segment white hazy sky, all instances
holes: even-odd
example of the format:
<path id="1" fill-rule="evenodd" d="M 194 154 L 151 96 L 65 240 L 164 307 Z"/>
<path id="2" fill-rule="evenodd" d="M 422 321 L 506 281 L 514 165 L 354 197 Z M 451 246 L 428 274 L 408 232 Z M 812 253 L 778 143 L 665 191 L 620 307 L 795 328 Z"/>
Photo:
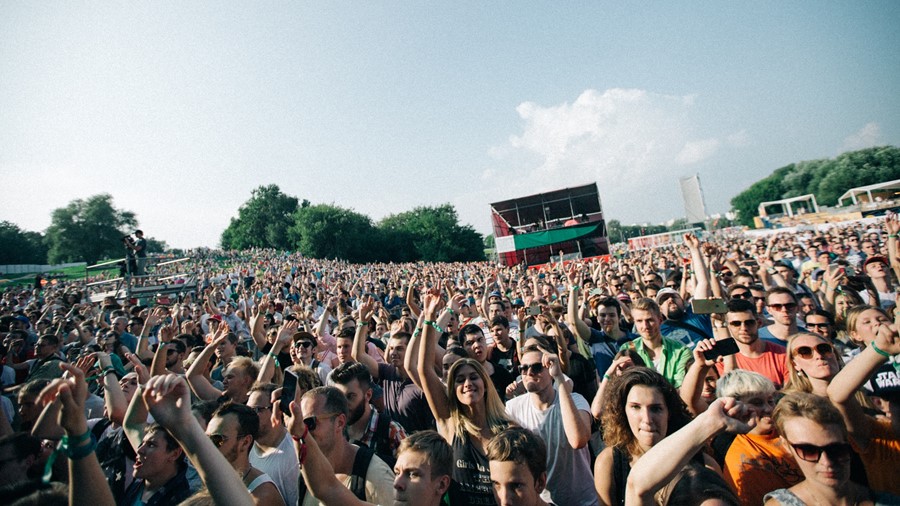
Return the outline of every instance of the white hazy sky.
<path id="1" fill-rule="evenodd" d="M 662 221 L 684 215 L 676 179 L 699 172 L 709 213 L 728 211 L 730 199 L 758 179 L 791 162 L 833 156 L 850 149 L 900 142 L 900 1 L 725 2 L 166 2 L 36 2 L 1 0 L 0 17 L 0 217 L 31 231 L 46 229 L 53 209 L 103 191 L 113 195 L 117 206 L 135 212 L 146 233 L 177 247 L 212 246 L 255 186 L 276 183 L 286 193 L 318 203 L 334 203 L 379 218 L 420 205 L 454 203 L 463 222 L 489 234 L 489 202 L 597 181 L 606 216 L 626 223 Z"/>

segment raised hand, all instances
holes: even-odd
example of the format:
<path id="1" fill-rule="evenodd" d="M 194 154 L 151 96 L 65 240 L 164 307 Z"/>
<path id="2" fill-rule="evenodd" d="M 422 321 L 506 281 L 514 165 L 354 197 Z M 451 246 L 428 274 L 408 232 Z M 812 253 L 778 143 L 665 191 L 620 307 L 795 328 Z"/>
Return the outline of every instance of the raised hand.
<path id="1" fill-rule="evenodd" d="M 133 365 L 133 369 L 138 377 L 139 384 L 143 385 L 149 380 L 150 376 L 148 371 L 146 367 L 135 354 L 127 353 L 125 356 L 128 361 Z"/>
<path id="2" fill-rule="evenodd" d="M 875 338 L 874 343 L 877 348 L 891 355 L 896 355 L 900 354 L 900 333 L 898 333 L 897 325 L 877 322 L 874 323 Z"/>
<path id="3" fill-rule="evenodd" d="M 718 362 L 723 362 L 725 357 L 720 356 L 713 360 L 707 360 L 703 352 L 710 351 L 715 347 L 716 341 L 713 339 L 705 339 L 698 342 L 693 351 L 694 359 L 696 363 L 705 367 L 712 367 Z"/>
<path id="4" fill-rule="evenodd" d="M 555 355 L 549 353 L 543 352 L 542 363 L 545 368 L 547 368 L 552 378 L 557 379 L 557 381 L 561 381 L 563 377 L 562 369 L 560 365 L 559 358 Z"/>
<path id="5" fill-rule="evenodd" d="M 695 249 L 700 248 L 700 242 L 696 235 L 692 233 L 688 233 L 683 235 L 684 243 L 691 249 Z"/>
<path id="6" fill-rule="evenodd" d="M 189 427 L 192 423 L 196 423 L 191 412 L 190 391 L 184 378 L 173 373 L 152 377 L 145 386 L 142 396 L 144 402 L 148 410 L 156 421 L 171 432 L 177 432 L 179 428 Z"/>
<path id="7" fill-rule="evenodd" d="M 54 380 L 40 392 L 39 397 L 42 404 L 59 403 L 61 408 L 57 422 L 70 435 L 81 435 L 87 431 L 87 423 L 84 404 L 88 394 L 88 390 L 83 371 L 79 368 L 73 365 L 61 362 L 59 367 L 65 371 L 63 377 Z"/>
<path id="8" fill-rule="evenodd" d="M 751 410 L 741 402 L 731 397 L 723 397 L 717 399 L 710 404 L 708 408 L 701 416 L 707 416 L 721 424 L 726 432 L 738 434 L 750 432 L 755 425 L 756 419 L 751 416 Z"/>

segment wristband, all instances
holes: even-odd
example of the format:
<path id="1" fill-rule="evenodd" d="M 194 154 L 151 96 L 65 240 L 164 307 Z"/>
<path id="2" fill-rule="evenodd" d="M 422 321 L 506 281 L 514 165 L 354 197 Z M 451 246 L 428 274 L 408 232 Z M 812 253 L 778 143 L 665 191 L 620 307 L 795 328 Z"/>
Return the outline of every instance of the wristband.
<path id="1" fill-rule="evenodd" d="M 87 430 L 84 434 L 78 436 L 72 437 L 64 435 L 61 440 L 66 444 L 70 446 L 80 444 L 91 438 L 91 431 Z"/>
<path id="2" fill-rule="evenodd" d="M 892 355 L 883 350 L 879 349 L 876 345 L 876 344 L 874 340 L 870 342 L 870 345 L 875 352 L 884 357 L 889 358 L 892 356 Z"/>
<path id="3" fill-rule="evenodd" d="M 70 460 L 80 460 L 86 457 L 95 451 L 97 443 L 93 434 L 90 434 L 90 440 L 89 444 L 81 446 L 77 446 L 73 448 L 69 443 L 66 453 Z"/>
<path id="4" fill-rule="evenodd" d="M 116 370 L 112 367 L 108 367 L 104 369 L 102 373 L 102 376 L 105 376 L 111 373 L 116 373 Z"/>
<path id="5" fill-rule="evenodd" d="M 576 285 L 572 285 L 569 290 L 576 291 L 580 289 L 580 286 Z"/>
<path id="6" fill-rule="evenodd" d="M 271 352 L 269 352 L 268 355 L 270 357 L 277 360 L 279 356 Z"/>
<path id="7" fill-rule="evenodd" d="M 603 375 L 603 379 L 606 380 L 610 380 L 611 378 L 609 374 L 608 373 L 604 373 Z"/>
<path id="8" fill-rule="evenodd" d="M 447 307 L 446 310 L 452 315 L 456 314 L 456 311 L 449 307 Z"/>
<path id="9" fill-rule="evenodd" d="M 366 322 L 361 322 L 363 321 L 359 322 L 358 321 L 357 326 L 356 324 L 357 328 L 368 327 L 368 323 Z"/>
<path id="10" fill-rule="evenodd" d="M 425 323 L 430 325 L 431 326 L 441 334 L 443 334 L 445 331 L 435 322 L 425 322 Z"/>
<path id="11" fill-rule="evenodd" d="M 420 328 L 416 328 L 413 333 L 412 336 L 413 337 L 417 337 L 421 334 L 421 330 Z"/>
<path id="12" fill-rule="evenodd" d="M 898 238 L 898 234 L 888 234 L 888 238 Z"/>

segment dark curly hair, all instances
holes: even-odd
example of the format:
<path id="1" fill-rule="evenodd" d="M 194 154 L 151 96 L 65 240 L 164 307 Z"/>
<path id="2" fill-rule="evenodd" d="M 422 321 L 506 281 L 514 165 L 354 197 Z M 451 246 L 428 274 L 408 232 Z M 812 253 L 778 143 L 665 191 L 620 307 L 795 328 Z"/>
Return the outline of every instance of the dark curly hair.
<path id="1" fill-rule="evenodd" d="M 610 447 L 618 447 L 626 451 L 631 455 L 641 455 L 643 452 L 630 428 L 625 409 L 628 395 L 631 389 L 636 386 L 643 386 L 656 389 L 662 393 L 669 414 L 667 434 L 671 434 L 685 426 L 692 418 L 686 406 L 680 397 L 676 389 L 660 374 L 655 370 L 645 367 L 634 367 L 627 370 L 620 376 L 611 378 L 604 394 L 603 411 L 601 417 L 603 428 L 603 438 L 606 445 Z"/>

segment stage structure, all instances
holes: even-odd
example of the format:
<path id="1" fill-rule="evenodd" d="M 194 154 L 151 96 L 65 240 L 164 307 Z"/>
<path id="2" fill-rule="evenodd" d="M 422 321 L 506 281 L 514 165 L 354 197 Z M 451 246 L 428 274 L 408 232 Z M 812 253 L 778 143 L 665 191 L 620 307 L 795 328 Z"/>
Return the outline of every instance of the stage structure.
<path id="1" fill-rule="evenodd" d="M 563 254 L 564 258 L 586 258 L 610 254 L 607 233 L 596 182 L 587 185 L 553 191 L 504 201 L 491 204 L 491 215 L 497 253 L 501 264 L 508 266 L 524 263 L 528 265 L 542 264 Z"/>

